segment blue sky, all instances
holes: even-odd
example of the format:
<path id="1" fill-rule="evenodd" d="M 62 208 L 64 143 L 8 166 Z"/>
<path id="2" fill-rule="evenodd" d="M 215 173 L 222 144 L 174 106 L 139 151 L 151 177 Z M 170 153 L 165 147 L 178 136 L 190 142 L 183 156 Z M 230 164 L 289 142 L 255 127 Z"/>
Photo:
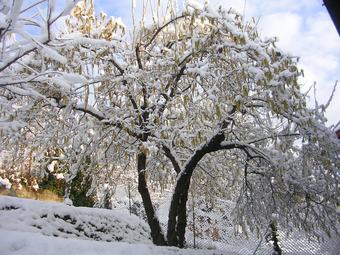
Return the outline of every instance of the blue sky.
<path id="1" fill-rule="evenodd" d="M 218 7 L 220 5 L 226 8 L 233 8 L 245 15 L 247 20 L 253 17 L 259 20 L 258 28 L 262 36 L 267 37 L 277 36 L 279 40 L 278 46 L 284 50 L 296 56 L 300 56 L 300 67 L 304 69 L 305 77 L 300 80 L 303 85 L 304 92 L 316 81 L 317 93 L 317 98 L 320 103 L 325 103 L 330 95 L 335 82 L 340 79 L 340 38 L 337 33 L 325 7 L 322 0 L 243 0 L 209 0 L 210 5 Z M 121 17 L 124 23 L 131 27 L 131 0 L 125 0 L 113 1 L 111 0 L 95 0 L 96 12 L 102 10 L 108 14 L 117 17 Z M 328 124 L 336 124 L 340 119 L 340 83 L 334 97 L 334 99 L 325 115 L 329 118 Z M 311 95 L 310 105 L 314 104 L 313 96 Z M 136 13 L 140 14 L 140 8 L 136 7 Z M 142 0 L 136 0 L 137 4 L 141 4 Z M 197 1 L 203 3 L 205 0 Z"/>

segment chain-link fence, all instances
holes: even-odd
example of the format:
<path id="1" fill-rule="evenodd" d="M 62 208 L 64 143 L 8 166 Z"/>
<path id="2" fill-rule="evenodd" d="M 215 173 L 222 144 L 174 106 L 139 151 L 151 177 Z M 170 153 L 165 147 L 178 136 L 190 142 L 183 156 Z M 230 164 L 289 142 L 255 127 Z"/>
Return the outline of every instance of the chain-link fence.
<path id="1" fill-rule="evenodd" d="M 193 205 L 191 197 L 188 202 L 187 211 L 186 246 L 192 248 L 216 249 L 221 251 L 226 250 L 226 254 L 249 255 L 274 255 L 274 245 L 272 239 L 271 229 L 269 228 L 260 235 L 253 233 L 248 233 L 247 238 L 243 235 L 235 235 L 234 226 L 231 216 L 231 212 L 230 208 L 233 208 L 233 203 L 226 201 L 220 201 L 219 206 L 206 205 L 197 201 Z M 324 241 L 319 241 L 315 238 L 309 238 L 301 232 L 296 231 L 287 235 L 285 231 L 278 230 L 279 245 L 283 255 L 336 255 L 340 254 L 340 237 L 334 237 L 330 239 L 325 237 Z M 164 228 L 166 228 L 170 203 L 171 193 L 167 194 L 158 194 L 160 197 L 154 197 L 158 208 L 157 212 L 160 220 Z M 131 200 L 123 202 L 120 206 L 129 207 L 131 212 L 146 220 L 146 216 L 138 194 L 135 194 Z"/>
<path id="2" fill-rule="evenodd" d="M 274 254 L 273 243 L 264 237 L 262 238 L 253 235 L 249 235 L 248 238 L 237 236 L 233 236 L 228 240 L 216 239 L 213 234 L 204 238 L 194 236 L 192 229 L 188 229 L 186 239 L 189 247 L 227 250 L 236 254 L 245 255 L 270 255 Z M 287 236 L 283 232 L 279 232 L 279 245 L 284 255 L 336 255 L 340 254 L 340 239 L 338 238 L 327 239 L 323 242 L 319 242 L 315 240 L 310 240 L 302 234 L 297 232 Z M 234 235 L 231 232 L 230 235 Z"/>
<path id="3" fill-rule="evenodd" d="M 270 255 L 274 254 L 274 246 L 271 229 L 268 226 L 268 230 L 261 234 L 249 233 L 247 237 L 243 235 L 235 235 L 234 227 L 230 218 L 230 212 L 215 208 L 196 207 L 189 203 L 188 212 L 188 225 L 186 235 L 187 246 L 195 248 L 203 248 L 223 250 L 227 250 L 236 254 L 245 255 Z M 325 237 L 323 241 L 307 237 L 301 232 L 296 231 L 288 235 L 283 231 L 278 231 L 277 236 L 279 240 L 279 246 L 283 255 L 336 255 L 340 254 L 340 238 L 335 236 L 330 239 Z"/>

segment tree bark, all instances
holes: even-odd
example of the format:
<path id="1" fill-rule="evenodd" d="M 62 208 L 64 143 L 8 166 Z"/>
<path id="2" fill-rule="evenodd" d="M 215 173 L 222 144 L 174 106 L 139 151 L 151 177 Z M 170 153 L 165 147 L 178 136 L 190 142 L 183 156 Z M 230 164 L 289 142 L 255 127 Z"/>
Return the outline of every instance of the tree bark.
<path id="1" fill-rule="evenodd" d="M 169 211 L 168 224 L 168 229 L 167 233 L 168 245 L 173 246 L 184 247 L 185 239 L 185 231 L 187 223 L 186 212 L 186 204 L 187 202 L 191 176 L 186 176 L 179 179 L 177 183 L 173 197 L 171 203 Z"/>
<path id="2" fill-rule="evenodd" d="M 144 152 L 140 152 L 137 156 L 138 183 L 138 190 L 142 198 L 145 210 L 147 217 L 148 223 L 150 227 L 152 240 L 155 245 L 159 245 L 162 246 L 166 245 L 166 242 L 158 219 L 155 213 L 155 212 L 151 199 L 149 191 L 147 186 L 146 179 L 145 171 L 146 167 L 146 156 Z"/>
<path id="3" fill-rule="evenodd" d="M 183 193 L 181 195 L 179 203 L 178 212 L 177 210 L 178 217 L 177 228 L 176 230 L 178 238 L 178 247 L 182 248 L 183 246 L 184 248 L 185 240 L 185 232 L 187 224 L 187 211 L 186 204 L 187 206 L 188 195 L 190 183 L 190 179 L 186 182 Z"/>
<path id="4" fill-rule="evenodd" d="M 168 220 L 168 226 L 167 235 L 168 245 L 173 246 L 183 247 L 185 242 L 185 231 L 187 222 L 186 215 L 186 207 L 188 196 L 191 178 L 194 170 L 199 162 L 204 156 L 206 154 L 220 149 L 220 143 L 226 139 L 222 131 L 213 137 L 207 144 L 196 150 L 193 156 L 189 160 L 186 164 L 182 172 L 178 176 L 174 193 L 173 194 L 170 206 Z"/>

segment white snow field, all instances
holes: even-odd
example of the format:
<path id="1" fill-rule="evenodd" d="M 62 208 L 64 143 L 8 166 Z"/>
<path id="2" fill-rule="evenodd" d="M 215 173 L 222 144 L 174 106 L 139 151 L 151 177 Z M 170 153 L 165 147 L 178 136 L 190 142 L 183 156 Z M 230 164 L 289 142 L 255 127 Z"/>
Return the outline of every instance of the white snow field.
<path id="1" fill-rule="evenodd" d="M 224 236 L 220 241 L 214 242 L 208 239 L 201 240 L 197 238 L 201 249 L 179 249 L 171 247 L 158 247 L 153 245 L 150 239 L 149 228 L 147 224 L 135 215 L 130 215 L 128 209 L 111 209 L 113 210 L 69 206 L 63 203 L 41 201 L 4 196 L 0 196 L 0 255 L 121 255 L 177 255 L 253 255 L 259 242 L 254 236 L 247 239 L 234 236 L 227 226 L 226 233 L 220 233 Z M 296 233 L 288 237 L 282 236 L 281 244 L 285 255 L 338 255 L 340 250 L 340 238 L 334 238 L 324 243 L 311 242 L 303 235 Z M 264 242 L 256 251 L 255 255 L 272 255 L 272 245 Z M 228 226 L 220 218 L 217 224 Z M 159 212 L 161 220 L 165 215 L 165 211 Z M 188 242 L 191 243 L 190 231 L 188 228 Z M 211 249 L 202 249 L 202 247 L 208 247 Z"/>
<path id="2" fill-rule="evenodd" d="M 136 216 L 129 214 L 127 210 L 111 210 L 68 206 L 62 203 L 50 202 L 45 202 L 27 199 L 22 199 L 4 196 L 0 196 L 0 255 L 110 255 L 118 255 L 122 254 L 127 255 L 172 255 L 176 254 L 191 255 L 239 255 L 241 254 L 229 251 L 224 251 L 196 249 L 181 249 L 169 247 L 160 247 L 154 246 L 149 238 L 149 229 L 146 223 L 141 220 Z"/>

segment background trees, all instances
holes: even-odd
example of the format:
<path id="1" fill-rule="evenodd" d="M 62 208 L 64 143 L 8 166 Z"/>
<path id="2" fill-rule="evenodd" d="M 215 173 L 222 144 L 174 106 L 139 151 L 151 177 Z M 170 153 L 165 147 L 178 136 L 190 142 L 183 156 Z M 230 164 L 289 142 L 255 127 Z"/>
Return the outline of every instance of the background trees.
<path id="1" fill-rule="evenodd" d="M 185 245 L 186 207 L 191 181 L 211 188 L 208 197 L 224 197 L 227 189 L 232 188 L 235 196 L 228 196 L 236 202 L 235 219 L 243 231 L 262 229 L 273 223 L 289 228 L 298 227 L 310 232 L 322 228 L 326 231 L 337 230 L 332 219 L 340 220 L 336 212 L 338 197 L 339 143 L 334 134 L 325 127 L 324 106 L 308 110 L 297 79 L 301 73 L 296 66 L 298 60 L 275 48 L 275 40 L 260 38 L 253 23 L 245 23 L 240 15 L 232 10 L 217 9 L 189 2 L 180 13 L 170 1 L 163 18 L 154 14 L 151 24 L 141 22 L 139 27 L 135 27 L 132 39 L 125 36 L 125 28 L 120 22 L 103 14 L 95 16 L 93 2 L 79 2 L 66 22 L 68 28 L 56 36 L 54 41 L 44 41 L 29 50 L 25 55 L 19 55 L 4 66 L 1 90 L 3 101 L 1 106 L 7 119 L 3 139 L 12 145 L 14 137 L 18 143 L 34 141 L 36 155 L 41 154 L 51 146 L 62 150 L 62 159 L 69 172 L 67 182 L 76 177 L 79 170 L 91 178 L 93 190 L 104 182 L 124 180 L 131 169 L 136 169 L 137 186 L 142 199 L 154 244 L 182 246 Z M 149 189 L 150 184 L 174 188 L 170 205 L 166 237 L 159 222 Z M 53 1 L 48 1 L 47 15 L 53 11 Z M 48 28 L 53 22 L 53 15 L 45 20 Z M 18 135 L 14 136 L 12 131 L 15 126 Z M 18 79 L 13 73 L 23 74 Z M 4 54 L 10 54 L 5 48 Z M 27 57 L 29 61 L 21 63 Z"/>

